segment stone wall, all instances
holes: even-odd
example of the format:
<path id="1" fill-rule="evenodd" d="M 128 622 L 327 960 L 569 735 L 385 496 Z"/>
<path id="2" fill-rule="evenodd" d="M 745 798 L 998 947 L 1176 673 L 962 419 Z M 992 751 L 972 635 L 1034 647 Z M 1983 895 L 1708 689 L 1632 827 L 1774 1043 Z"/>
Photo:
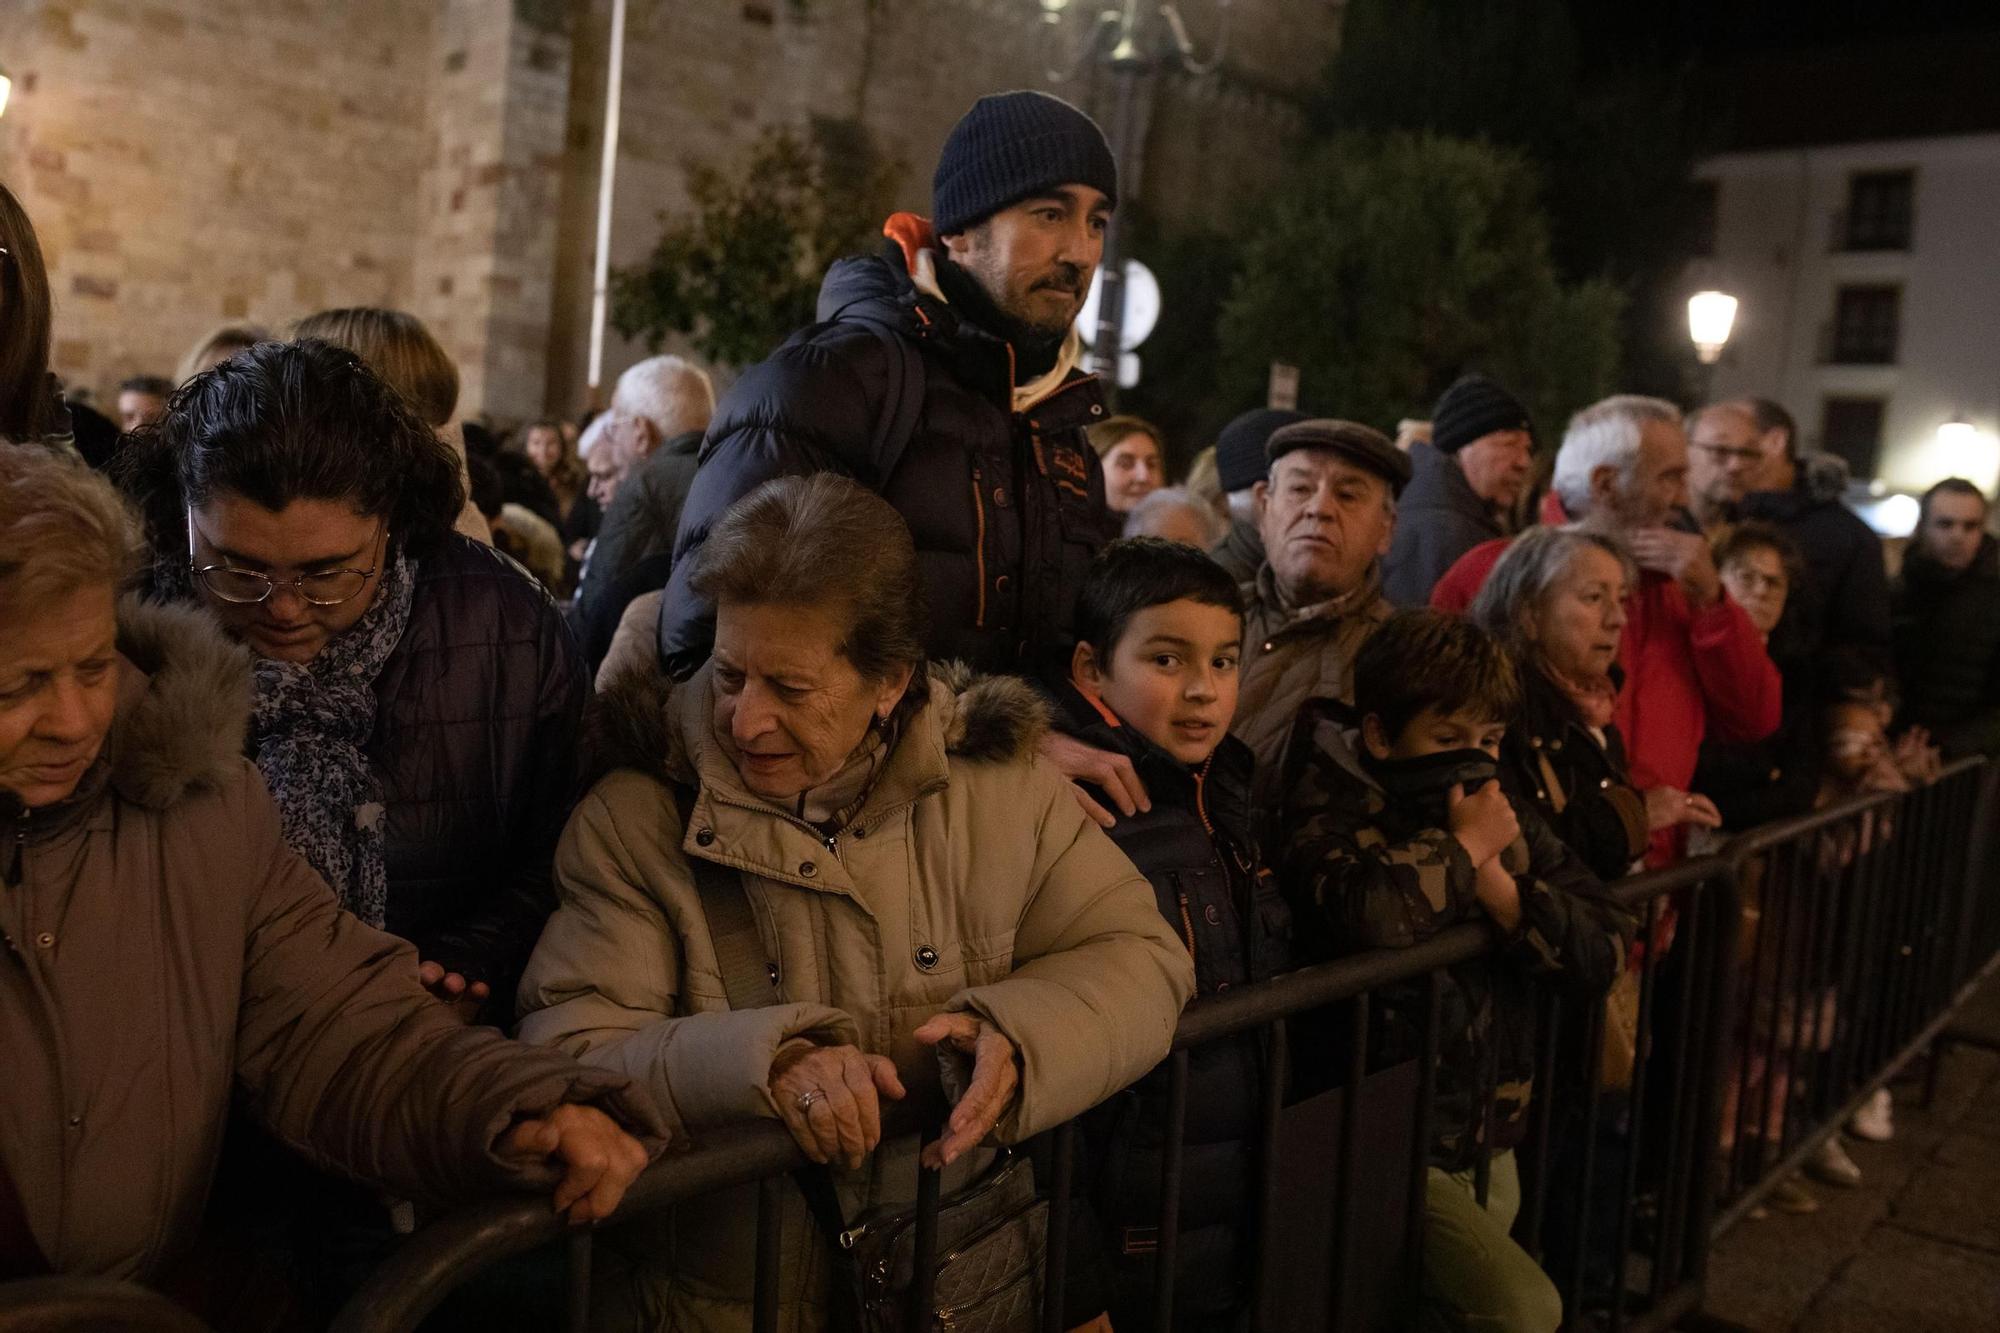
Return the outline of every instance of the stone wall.
<path id="1" fill-rule="evenodd" d="M 221 319 L 251 318 L 277 326 L 330 304 L 387 303 L 419 313 L 461 363 L 464 410 L 514 417 L 583 406 L 611 0 L 8 0 L 0 5 L 0 61 L 16 79 L 15 101 L 0 122 L 0 177 L 21 196 L 43 237 L 58 301 L 57 371 L 104 396 L 128 373 L 169 373 L 185 348 Z M 1113 87 L 1097 64 L 1071 67 L 1090 4 L 1075 3 L 1059 28 L 1042 24 L 1033 0 L 630 0 L 611 256 L 630 264 L 651 248 L 661 212 L 684 208 L 687 160 L 727 161 L 769 127 L 828 117 L 861 121 L 903 166 L 898 203 L 927 212 L 930 169 L 950 125 L 980 93 L 1025 85 L 1052 89 L 1106 118 Z M 1162 75 L 1144 90 L 1138 121 L 1147 147 L 1138 196 L 1164 218 L 1219 226 L 1279 167 L 1299 106 L 1337 42 L 1342 0 L 1235 0 L 1229 61 L 1218 75 Z M 1206 55 L 1216 32 L 1216 0 L 1184 0 L 1189 28 Z M 606 379 L 642 352 L 611 339 Z"/>

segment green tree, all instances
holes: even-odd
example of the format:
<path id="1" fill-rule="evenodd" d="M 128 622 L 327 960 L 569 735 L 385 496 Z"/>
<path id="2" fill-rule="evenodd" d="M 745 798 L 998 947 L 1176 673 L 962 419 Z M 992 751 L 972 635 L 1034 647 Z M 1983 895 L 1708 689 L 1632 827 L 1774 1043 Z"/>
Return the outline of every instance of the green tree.
<path id="1" fill-rule="evenodd" d="M 888 211 L 900 167 L 883 159 L 857 122 L 819 119 L 805 138 L 787 129 L 767 130 L 734 170 L 699 161 L 687 162 L 691 214 L 661 214 L 662 233 L 644 262 L 612 274 L 610 320 L 620 333 L 658 351 L 670 333 L 688 336 L 701 354 L 719 364 L 744 365 L 759 360 L 794 330 L 812 322 L 821 278 L 833 260 L 864 249 Z"/>
<path id="2" fill-rule="evenodd" d="M 1601 0 L 1354 0 L 1346 12 L 1341 50 L 1330 66 L 1310 121 L 1319 135 L 1357 129 L 1426 131 L 1515 147 L 1540 169 L 1555 264 L 1565 279 L 1607 278 L 1629 298 L 1621 328 L 1627 385 L 1670 394 L 1684 390 L 1692 362 L 1675 307 L 1696 218 L 1691 165 L 1719 128 L 1683 48 L 1675 46 L 1671 15 L 1613 17 Z"/>
<path id="3" fill-rule="evenodd" d="M 1258 225 L 1243 236 L 1242 265 L 1218 326 L 1222 391 L 1238 401 L 1258 401 L 1272 360 L 1300 366 L 1302 408 L 1388 427 L 1402 416 L 1421 415 L 1456 374 L 1476 367 L 1506 383 L 1527 402 L 1546 440 L 1578 405 L 1609 392 L 1618 364 L 1621 295 L 1605 281 L 1563 285 L 1550 258 L 1549 225 L 1538 198 L 1538 177 L 1522 156 L 1490 145 L 1423 134 L 1348 132 L 1313 148 L 1261 206 Z"/>

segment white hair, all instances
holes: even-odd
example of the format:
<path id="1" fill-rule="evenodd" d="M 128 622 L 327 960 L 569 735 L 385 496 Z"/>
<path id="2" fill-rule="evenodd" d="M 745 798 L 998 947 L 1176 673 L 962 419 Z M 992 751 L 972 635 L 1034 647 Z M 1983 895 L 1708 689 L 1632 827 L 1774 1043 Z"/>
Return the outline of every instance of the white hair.
<path id="1" fill-rule="evenodd" d="M 580 434 L 577 446 L 579 457 L 588 459 L 594 450 L 600 447 L 619 453 L 624 452 L 619 435 L 612 432 L 612 427 L 621 420 L 621 414 L 615 411 L 607 410 L 596 415 Z M 615 467 L 623 467 L 624 460 L 607 453 L 606 458 Z"/>
<path id="2" fill-rule="evenodd" d="M 1592 476 L 1600 468 L 1611 467 L 1617 470 L 1621 489 L 1629 485 L 1636 472 L 1641 449 L 1643 426 L 1650 422 L 1680 423 L 1681 409 L 1664 399 L 1623 393 L 1608 397 L 1572 415 L 1555 461 L 1551 485 L 1571 519 L 1583 518 L 1590 505 Z"/>
<path id="3" fill-rule="evenodd" d="M 1137 502 L 1127 516 L 1121 536 L 1128 537 L 1161 535 L 1158 529 L 1169 514 L 1184 510 L 1192 516 L 1204 535 L 1203 550 L 1213 546 L 1229 534 L 1227 524 L 1213 508 L 1194 499 L 1185 487 L 1167 487 L 1155 490 Z"/>
<path id="4" fill-rule="evenodd" d="M 651 422 L 662 439 L 706 430 L 716 404 L 712 382 L 706 372 L 680 356 L 664 355 L 642 361 L 629 368 L 619 377 L 611 404 L 612 410 Z"/>

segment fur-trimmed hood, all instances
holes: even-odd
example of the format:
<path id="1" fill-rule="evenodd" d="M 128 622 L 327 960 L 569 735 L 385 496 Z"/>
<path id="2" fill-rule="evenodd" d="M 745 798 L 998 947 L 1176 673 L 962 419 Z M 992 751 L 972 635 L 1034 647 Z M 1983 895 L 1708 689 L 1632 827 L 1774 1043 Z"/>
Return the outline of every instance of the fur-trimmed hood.
<path id="1" fill-rule="evenodd" d="M 106 748 L 110 781 L 124 799 L 150 809 L 166 809 L 194 792 L 223 786 L 241 767 L 251 706 L 252 676 L 249 651 L 228 639 L 210 614 L 189 606 L 155 604 L 128 597 L 120 604 L 118 646 L 128 665 L 119 707 Z"/>
<path id="2" fill-rule="evenodd" d="M 709 668 L 678 684 L 649 668 L 630 671 L 605 684 L 586 713 L 584 741 L 588 774 L 594 779 L 619 768 L 634 769 L 667 782 L 692 782 L 696 773 L 695 748 L 709 742 Z M 929 666 L 929 698 L 905 725 L 897 748 L 935 738 L 949 759 L 978 763 L 1005 763 L 1031 755 L 1050 726 L 1048 702 L 1026 681 L 1008 676 L 977 676 L 961 662 Z"/>

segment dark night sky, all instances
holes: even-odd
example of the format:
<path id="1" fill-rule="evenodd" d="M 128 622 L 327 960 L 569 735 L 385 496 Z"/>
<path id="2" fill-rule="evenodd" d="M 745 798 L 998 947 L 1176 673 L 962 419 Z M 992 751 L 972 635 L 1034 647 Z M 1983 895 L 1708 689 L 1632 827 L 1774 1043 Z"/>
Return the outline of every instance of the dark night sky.
<path id="1" fill-rule="evenodd" d="M 1859 42 L 1978 30 L 2000 30 L 2000 7 L 1991 0 L 1572 0 L 1572 10 L 1589 46 L 1606 52 L 1651 47 L 1654 55 L 1687 55 L 1711 61 Z"/>

